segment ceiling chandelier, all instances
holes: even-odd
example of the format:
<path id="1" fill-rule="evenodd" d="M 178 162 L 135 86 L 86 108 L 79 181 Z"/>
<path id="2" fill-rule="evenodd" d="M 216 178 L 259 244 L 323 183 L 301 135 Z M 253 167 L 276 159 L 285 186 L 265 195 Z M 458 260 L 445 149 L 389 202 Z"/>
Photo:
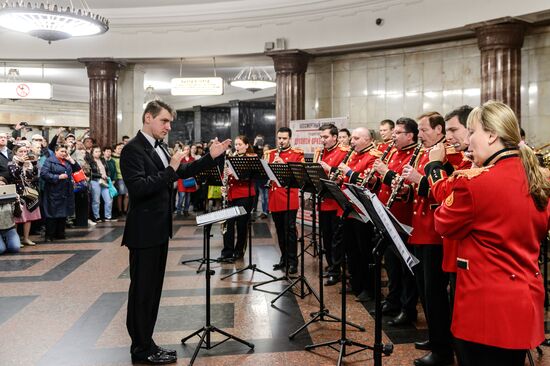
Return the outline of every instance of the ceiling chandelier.
<path id="1" fill-rule="evenodd" d="M 230 82 L 230 85 L 248 90 L 252 92 L 256 92 L 263 89 L 275 87 L 276 83 L 273 78 L 264 68 L 246 67 L 239 72 Z"/>
<path id="2" fill-rule="evenodd" d="M 29 2 L 19 1 L 10 3 L 6 0 L 0 7 L 0 26 L 12 30 L 29 34 L 36 37 L 50 42 L 74 37 L 96 35 L 104 33 L 109 29 L 109 23 L 107 19 L 99 15 L 92 13 L 85 0 L 81 0 L 83 8 L 77 8 L 73 6 L 72 0 L 69 0 L 70 4 L 66 6 L 48 3 L 32 4 Z"/>

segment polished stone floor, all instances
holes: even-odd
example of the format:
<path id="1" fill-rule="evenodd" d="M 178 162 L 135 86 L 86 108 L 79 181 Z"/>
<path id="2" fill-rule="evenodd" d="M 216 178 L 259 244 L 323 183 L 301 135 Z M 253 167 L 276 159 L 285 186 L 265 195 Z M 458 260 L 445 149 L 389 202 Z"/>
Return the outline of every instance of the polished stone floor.
<path id="1" fill-rule="evenodd" d="M 102 365 L 130 365 L 129 340 L 125 325 L 128 279 L 128 250 L 120 245 L 124 221 L 113 223 L 102 223 L 91 229 L 69 229 L 67 240 L 23 248 L 20 254 L 0 256 L 0 333 L 3 339 L 0 343 L 0 365 L 53 365 L 57 366 Z M 252 286 L 269 279 L 265 274 L 249 270 L 222 280 L 223 277 L 248 264 L 248 253 L 244 260 L 233 264 L 212 264 L 211 315 L 212 324 L 255 345 L 254 351 L 232 339 L 210 350 L 200 350 L 195 365 L 335 365 L 339 354 L 326 346 L 310 352 L 304 350 L 305 345 L 340 339 L 340 324 L 332 322 L 315 322 L 290 341 L 288 335 L 303 325 L 319 307 L 319 302 L 312 293 L 301 298 L 300 288 L 279 298 L 275 303 L 270 303 L 289 282 L 281 281 L 261 286 L 256 291 Z M 180 339 L 205 325 L 205 273 L 196 274 L 198 263 L 180 264 L 184 260 L 201 257 L 203 253 L 202 229 L 197 228 L 193 219 L 175 218 L 175 238 L 171 241 L 161 306 L 155 332 L 155 342 L 178 351 L 178 365 L 187 365 L 198 341 L 197 337 L 191 339 L 183 346 Z M 416 325 L 394 328 L 384 325 L 383 341 L 394 343 L 394 354 L 383 359 L 383 365 L 412 365 L 412 360 L 425 353 L 414 349 L 413 342 L 426 339 L 425 321 L 421 313 Z M 257 219 L 253 225 L 253 262 L 260 269 L 279 277 L 281 272 L 272 272 L 272 264 L 278 260 L 279 253 L 274 242 L 275 231 L 270 219 Z M 368 311 L 374 305 L 357 303 L 352 295 L 347 295 L 347 320 L 365 326 L 366 332 L 347 326 L 347 338 L 364 344 L 373 344 L 374 320 Z M 324 288 L 326 307 L 337 317 L 341 311 L 339 285 Z M 318 262 L 311 254 L 305 254 L 305 277 L 318 295 L 319 289 L 317 276 Z M 364 351 L 344 358 L 347 365 L 373 365 L 372 352 Z M 212 231 L 212 257 L 218 257 L 221 246 L 220 228 L 216 225 Z M 541 357 L 533 352 L 536 365 L 550 365 L 550 349 Z M 213 343 L 224 339 L 215 333 L 212 337 Z"/>

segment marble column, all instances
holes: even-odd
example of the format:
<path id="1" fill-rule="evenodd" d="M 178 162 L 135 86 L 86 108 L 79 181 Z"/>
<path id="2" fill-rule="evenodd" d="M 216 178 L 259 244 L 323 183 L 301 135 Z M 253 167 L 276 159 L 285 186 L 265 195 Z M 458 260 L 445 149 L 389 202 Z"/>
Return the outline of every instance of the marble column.
<path id="1" fill-rule="evenodd" d="M 90 124 L 90 133 L 100 147 L 113 145 L 117 140 L 117 83 L 120 68 L 124 66 L 123 62 L 112 59 L 98 58 L 88 58 L 78 60 L 86 65 L 89 80 L 90 100 L 89 112 Z"/>
<path id="2" fill-rule="evenodd" d="M 128 64 L 125 68 L 121 69 L 118 81 L 118 97 L 117 141 L 121 141 L 122 136 L 126 135 L 132 137 L 136 134 L 138 130 L 142 128 L 142 119 L 144 99 L 145 94 L 144 87 L 144 80 L 145 70 L 142 66 L 135 64 Z"/>
<path id="3" fill-rule="evenodd" d="M 265 54 L 272 57 L 276 74 L 276 129 L 289 126 L 290 120 L 300 120 L 305 118 L 305 75 L 310 57 L 308 53 L 298 50 L 287 50 L 270 52 Z"/>
<path id="4" fill-rule="evenodd" d="M 491 100 L 499 100 L 509 105 L 520 120 L 521 114 L 521 49 L 523 45 L 526 23 L 512 18 L 506 18 L 493 21 L 480 23 L 469 26 L 476 31 L 479 48 L 481 52 L 481 103 Z"/>

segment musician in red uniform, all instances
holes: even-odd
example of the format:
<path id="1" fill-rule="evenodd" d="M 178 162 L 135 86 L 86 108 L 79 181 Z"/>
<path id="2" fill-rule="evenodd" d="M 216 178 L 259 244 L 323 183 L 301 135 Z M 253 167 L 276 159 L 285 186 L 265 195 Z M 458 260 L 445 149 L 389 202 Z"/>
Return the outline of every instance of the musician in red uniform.
<path id="1" fill-rule="evenodd" d="M 220 256 L 217 260 L 230 262 L 239 259 L 243 258 L 247 240 L 248 224 L 253 204 L 253 197 L 255 194 L 254 183 L 247 179 L 237 179 L 230 173 L 228 169 L 224 169 L 224 175 L 229 174 L 227 183 L 227 187 L 222 187 L 222 190 L 227 190 L 228 207 L 235 206 L 242 206 L 247 210 L 247 215 L 240 216 L 226 221 L 226 231 L 223 237 L 223 248 Z M 256 156 L 252 147 L 247 137 L 243 135 L 238 135 L 234 141 L 236 156 Z M 235 244 L 235 225 L 237 228 L 237 239 Z"/>
<path id="2" fill-rule="evenodd" d="M 372 253 L 372 246 L 368 245 L 373 233 L 373 228 L 372 223 L 364 223 L 352 218 L 347 218 L 343 225 L 343 243 L 345 254 L 349 263 L 349 271 L 351 275 L 351 286 L 353 291 L 357 296 L 357 301 L 366 301 L 374 296 L 374 274 L 369 267 L 369 263 L 374 263 Z M 347 161 L 340 164 L 338 168 L 341 174 L 342 188 L 344 183 L 358 184 L 362 182 L 363 172 L 367 169 L 371 168 L 375 160 L 379 158 L 380 154 L 373 144 L 373 139 L 369 130 L 364 127 L 360 127 L 353 130 L 351 137 L 351 145 L 354 150 Z M 342 249 L 333 247 L 333 267 L 339 269 L 344 255 Z"/>
<path id="3" fill-rule="evenodd" d="M 460 241 L 457 262 L 457 283 L 452 325 L 459 365 L 510 366 L 523 366 L 527 350 L 537 346 L 545 339 L 544 322 L 544 288 L 538 264 L 540 243 L 548 232 L 550 215 L 548 205 L 550 182 L 543 176 L 533 151 L 521 141 L 518 123 L 513 111 L 503 103 L 490 101 L 474 109 L 468 118 L 469 146 L 476 168 L 459 172 L 452 178 L 456 180 L 452 192 L 435 212 L 435 226 L 438 233 L 446 237 Z"/>
<path id="4" fill-rule="evenodd" d="M 275 270 L 285 269 L 287 262 L 289 267 L 289 273 L 293 274 L 297 272 L 297 238 L 296 223 L 297 211 L 299 207 L 298 194 L 298 188 L 291 188 L 289 205 L 287 208 L 287 201 L 288 197 L 286 188 L 278 186 L 273 181 L 269 190 L 269 210 L 272 214 L 273 219 L 277 233 L 278 242 L 281 253 L 280 261 L 272 267 Z M 292 135 L 291 129 L 287 127 L 281 127 L 277 132 L 277 149 L 268 150 L 264 155 L 264 159 L 271 163 L 304 162 L 304 154 L 303 150 L 291 147 L 290 142 Z M 288 242 L 286 244 L 287 234 L 288 229 Z"/>
<path id="5" fill-rule="evenodd" d="M 431 193 L 427 177 L 424 173 L 424 167 L 429 161 L 428 149 L 445 140 L 445 120 L 438 112 L 428 112 L 418 117 L 419 137 L 422 141 L 423 148 L 416 162 L 412 162 L 404 167 L 402 177 L 414 184 L 414 200 L 412 226 L 413 231 L 408 243 L 413 247 L 413 254 L 421 261 L 414 269 L 417 286 L 428 326 L 429 346 L 431 352 L 414 361 L 415 366 L 448 365 L 454 362 L 450 329 L 450 308 L 447 290 L 448 282 L 448 274 L 443 272 L 442 265 L 443 253 L 442 238 L 435 230 L 433 213 L 438 204 Z"/>
<path id="6" fill-rule="evenodd" d="M 333 243 L 334 241 L 339 219 L 337 214 L 339 207 L 335 200 L 331 198 L 323 198 L 320 204 L 319 215 L 319 223 L 325 256 L 328 265 L 327 269 L 329 277 L 326 284 L 333 285 L 339 282 L 339 277 L 338 272 L 333 273 L 332 250 L 332 245 L 340 245 L 337 243 Z M 314 161 L 319 162 L 328 176 L 332 173 L 337 174 L 338 166 L 344 159 L 349 149 L 340 147 L 338 143 L 338 128 L 332 124 L 325 124 L 320 127 L 320 137 L 323 145 L 323 149 L 316 149 L 314 156 Z"/>
<path id="7" fill-rule="evenodd" d="M 448 113 L 445 117 L 446 139 L 447 148 L 444 144 L 438 144 L 430 150 L 429 155 L 430 162 L 424 168 L 430 187 L 431 193 L 436 201 L 441 204 L 447 196 L 452 192 L 453 180 L 449 180 L 448 177 L 454 171 L 468 169 L 472 168 L 472 162 L 466 158 L 464 153 L 468 148 L 468 137 L 469 133 L 466 124 L 469 113 L 472 111 L 472 107 L 464 105 Z M 456 286 L 456 259 L 457 255 L 458 241 L 446 238 L 443 238 L 443 253 L 442 268 L 444 272 L 449 273 L 450 290 L 450 306 L 452 314 L 454 299 L 454 294 Z M 426 342 L 415 342 L 416 349 L 429 349 L 429 340 Z"/>
<path id="8" fill-rule="evenodd" d="M 398 325 L 407 324 L 416 319 L 417 315 L 416 305 L 418 298 L 418 294 L 414 278 L 393 246 L 389 246 L 384 255 L 384 261 L 389 280 L 388 286 L 389 292 L 382 309 L 384 314 L 399 314 L 389 321 L 388 325 Z M 387 158 L 387 164 L 379 160 L 375 161 L 373 167 L 379 175 L 377 179 L 382 183 L 377 197 L 386 205 L 392 192 L 391 185 L 393 180 L 401 173 L 403 168 L 410 160 L 417 145 L 418 133 L 418 125 L 414 119 L 403 117 L 396 121 L 396 125 L 393 131 L 393 139 L 395 143 Z M 404 196 L 397 199 L 389 211 L 403 224 L 411 226 L 413 205 L 409 193 L 409 197 Z"/>
<path id="9" fill-rule="evenodd" d="M 387 119 L 380 121 L 379 128 L 379 133 L 382 140 L 382 141 L 378 143 L 377 148 L 380 151 L 385 151 L 386 149 L 393 140 L 392 136 L 394 128 L 395 128 L 395 124 L 392 120 L 388 119 Z"/>

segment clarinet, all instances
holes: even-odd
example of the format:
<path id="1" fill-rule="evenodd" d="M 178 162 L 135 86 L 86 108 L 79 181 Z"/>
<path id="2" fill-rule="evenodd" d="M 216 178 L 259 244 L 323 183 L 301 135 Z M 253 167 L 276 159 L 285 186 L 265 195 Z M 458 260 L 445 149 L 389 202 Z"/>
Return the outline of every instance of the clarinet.
<path id="1" fill-rule="evenodd" d="M 371 170 L 363 179 L 363 180 L 360 185 L 361 188 L 365 188 L 369 181 L 371 180 L 375 173 L 375 169 L 371 169 Z M 383 163 L 389 153 L 393 147 L 395 143 L 393 140 L 388 146 L 381 157 L 381 160 Z"/>
<path id="2" fill-rule="evenodd" d="M 355 148 L 356 147 L 351 147 L 350 149 L 344 158 L 339 165 L 343 163 L 343 164 L 347 164 Z M 329 180 L 334 181 L 336 181 L 340 176 L 339 170 L 336 170 L 330 174 L 329 179 Z"/>
<path id="3" fill-rule="evenodd" d="M 223 175 L 221 173 L 222 177 L 222 209 L 228 208 L 227 207 L 228 184 L 229 175 L 228 172 L 228 167 L 229 161 L 226 156 L 224 164 L 224 168 Z M 222 221 L 224 222 L 221 222 L 221 230 L 223 236 L 226 233 L 227 229 L 227 225 L 226 221 Z M 238 153 L 236 151 L 234 154 L 230 154 L 229 156 L 234 156 Z"/>
<path id="4" fill-rule="evenodd" d="M 393 189 L 389 198 L 386 205 L 387 208 L 390 209 L 394 202 L 397 196 L 398 192 L 402 189 L 404 182 L 405 179 L 401 176 L 399 176 L 398 179 L 395 189 Z M 412 166 L 414 166 L 414 165 L 422 147 L 422 144 L 423 143 L 419 142 L 414 151 L 408 164 Z"/>

